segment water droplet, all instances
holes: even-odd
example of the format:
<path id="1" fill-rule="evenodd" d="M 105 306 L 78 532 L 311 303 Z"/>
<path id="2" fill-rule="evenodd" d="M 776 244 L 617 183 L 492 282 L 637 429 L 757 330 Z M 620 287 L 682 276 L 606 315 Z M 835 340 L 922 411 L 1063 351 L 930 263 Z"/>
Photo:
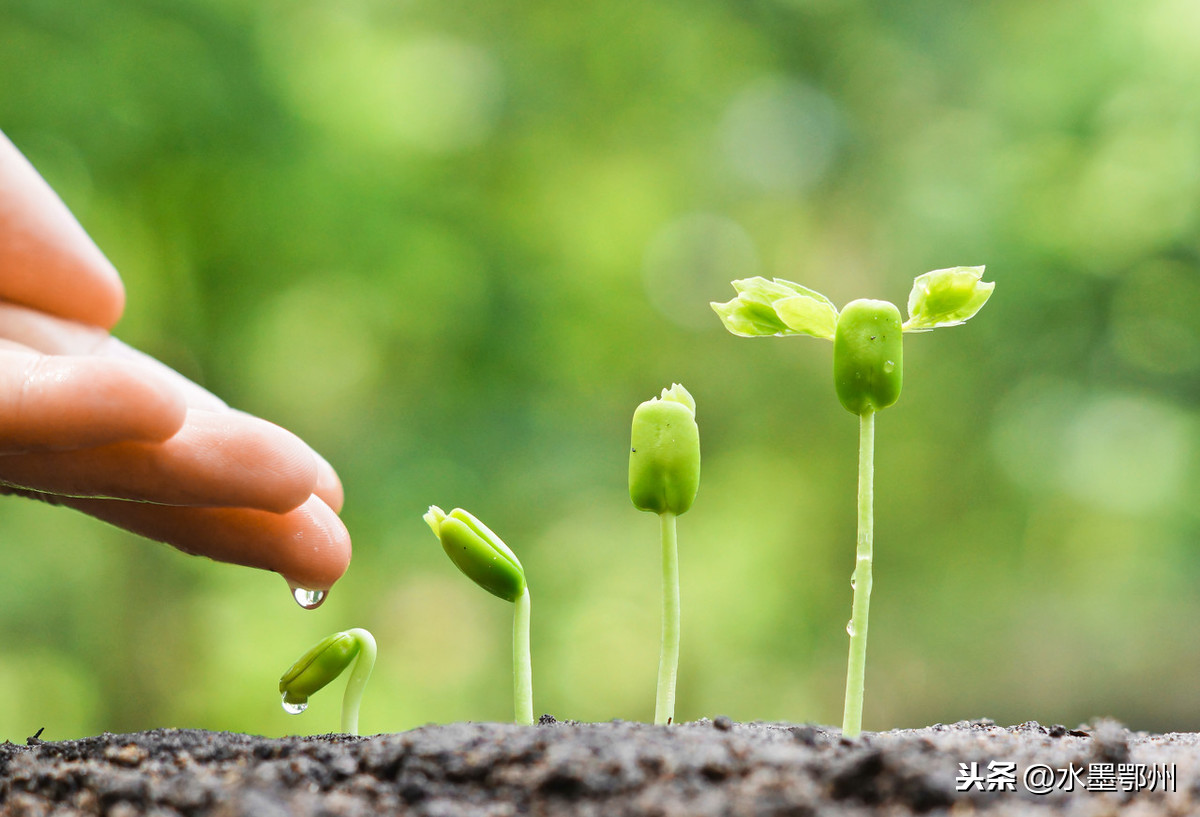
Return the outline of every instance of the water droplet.
<path id="1" fill-rule="evenodd" d="M 846 626 L 846 632 L 852 637 L 856 636 L 857 630 L 853 621 L 854 620 L 850 620 Z"/>
<path id="2" fill-rule="evenodd" d="M 300 702 L 290 702 L 287 698 L 287 694 L 284 692 L 282 703 L 282 707 L 288 714 L 297 715 L 305 711 L 308 705 L 307 700 Z"/>
<path id="3" fill-rule="evenodd" d="M 883 366 L 883 371 L 886 373 L 890 373 L 895 370 L 895 365 L 894 361 L 888 360 Z"/>
<path id="4" fill-rule="evenodd" d="M 327 591 L 317 590 L 312 590 L 301 587 L 297 587 L 293 589 L 293 596 L 297 603 L 304 609 L 309 610 L 315 609 L 321 605 L 327 597 Z"/>
<path id="5" fill-rule="evenodd" d="M 856 573 L 853 573 L 850 579 L 850 585 L 852 589 L 856 589 L 857 583 Z"/>

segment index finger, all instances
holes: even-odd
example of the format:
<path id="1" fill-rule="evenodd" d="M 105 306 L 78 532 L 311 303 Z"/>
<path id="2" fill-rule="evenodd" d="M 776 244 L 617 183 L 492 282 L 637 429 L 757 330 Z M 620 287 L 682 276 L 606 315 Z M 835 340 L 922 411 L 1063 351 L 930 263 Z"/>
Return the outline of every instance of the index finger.
<path id="1" fill-rule="evenodd" d="M 281 514 L 246 508 L 181 507 L 108 499 L 95 499 L 43 495 L 44 499 L 71 507 L 97 518 L 153 540 L 167 543 L 187 553 L 204 556 L 219 561 L 278 572 L 295 588 L 326 591 L 344 574 L 350 562 L 352 549 L 349 533 L 339 517 L 316 495 L 290 512 Z"/>

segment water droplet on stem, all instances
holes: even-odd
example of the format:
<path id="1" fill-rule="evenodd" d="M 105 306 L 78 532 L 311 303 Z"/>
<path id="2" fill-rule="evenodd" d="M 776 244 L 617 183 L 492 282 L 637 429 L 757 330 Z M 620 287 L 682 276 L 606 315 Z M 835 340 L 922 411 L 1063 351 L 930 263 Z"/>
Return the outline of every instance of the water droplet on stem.
<path id="1" fill-rule="evenodd" d="M 849 636 L 853 637 L 856 635 L 857 631 L 854 621 L 850 620 L 846 626 L 846 631 Z"/>

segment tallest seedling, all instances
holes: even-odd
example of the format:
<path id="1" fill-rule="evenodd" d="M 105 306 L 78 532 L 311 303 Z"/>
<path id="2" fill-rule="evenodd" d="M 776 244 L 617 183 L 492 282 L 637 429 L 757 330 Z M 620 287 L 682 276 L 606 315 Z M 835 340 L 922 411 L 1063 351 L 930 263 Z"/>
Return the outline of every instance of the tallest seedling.
<path id="1" fill-rule="evenodd" d="M 872 585 L 874 413 L 897 402 L 902 386 L 902 334 L 961 324 L 975 315 L 991 295 L 995 283 L 982 282 L 983 266 L 936 270 L 916 277 L 908 302 L 909 320 L 902 323 L 899 309 L 889 301 L 855 300 L 839 313 L 826 297 L 806 287 L 779 279 L 771 281 L 758 277 L 732 282 L 738 297 L 724 304 L 711 304 L 730 333 L 745 337 L 808 335 L 834 341 L 833 369 L 836 394 L 844 407 L 860 417 L 857 542 L 851 620 L 846 629 L 850 637 L 843 733 L 851 738 L 861 732 L 869 606 Z"/>

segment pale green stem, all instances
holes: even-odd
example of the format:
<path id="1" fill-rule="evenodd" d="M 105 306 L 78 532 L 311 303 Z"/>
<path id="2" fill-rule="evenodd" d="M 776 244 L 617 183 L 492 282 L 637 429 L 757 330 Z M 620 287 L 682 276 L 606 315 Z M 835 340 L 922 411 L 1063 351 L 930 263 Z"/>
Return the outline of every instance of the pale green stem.
<path id="1" fill-rule="evenodd" d="M 530 635 L 530 623 L 531 603 L 527 586 L 521 595 L 514 603 L 513 660 L 515 721 L 520 724 L 533 725 L 533 704 Z"/>
<path id="2" fill-rule="evenodd" d="M 660 514 L 662 538 L 663 588 L 661 644 L 655 716 L 655 724 L 668 725 L 673 722 L 679 651 L 680 623 L 680 602 L 676 515 L 670 512 Z"/>
<path id="3" fill-rule="evenodd" d="M 353 735 L 358 735 L 358 719 L 360 705 L 364 690 L 376 660 L 377 649 L 375 640 L 371 633 L 361 628 L 355 628 L 347 631 L 355 640 L 360 647 L 349 679 L 343 699 L 342 716 L 342 732 Z"/>
<path id="4" fill-rule="evenodd" d="M 850 636 L 843 728 L 843 734 L 848 737 L 857 736 L 861 731 L 864 691 L 869 605 L 872 586 L 874 422 L 874 413 L 869 411 L 860 416 L 858 503 L 858 526 L 855 568 L 852 577 L 853 592 L 852 617 L 847 629 Z"/>

